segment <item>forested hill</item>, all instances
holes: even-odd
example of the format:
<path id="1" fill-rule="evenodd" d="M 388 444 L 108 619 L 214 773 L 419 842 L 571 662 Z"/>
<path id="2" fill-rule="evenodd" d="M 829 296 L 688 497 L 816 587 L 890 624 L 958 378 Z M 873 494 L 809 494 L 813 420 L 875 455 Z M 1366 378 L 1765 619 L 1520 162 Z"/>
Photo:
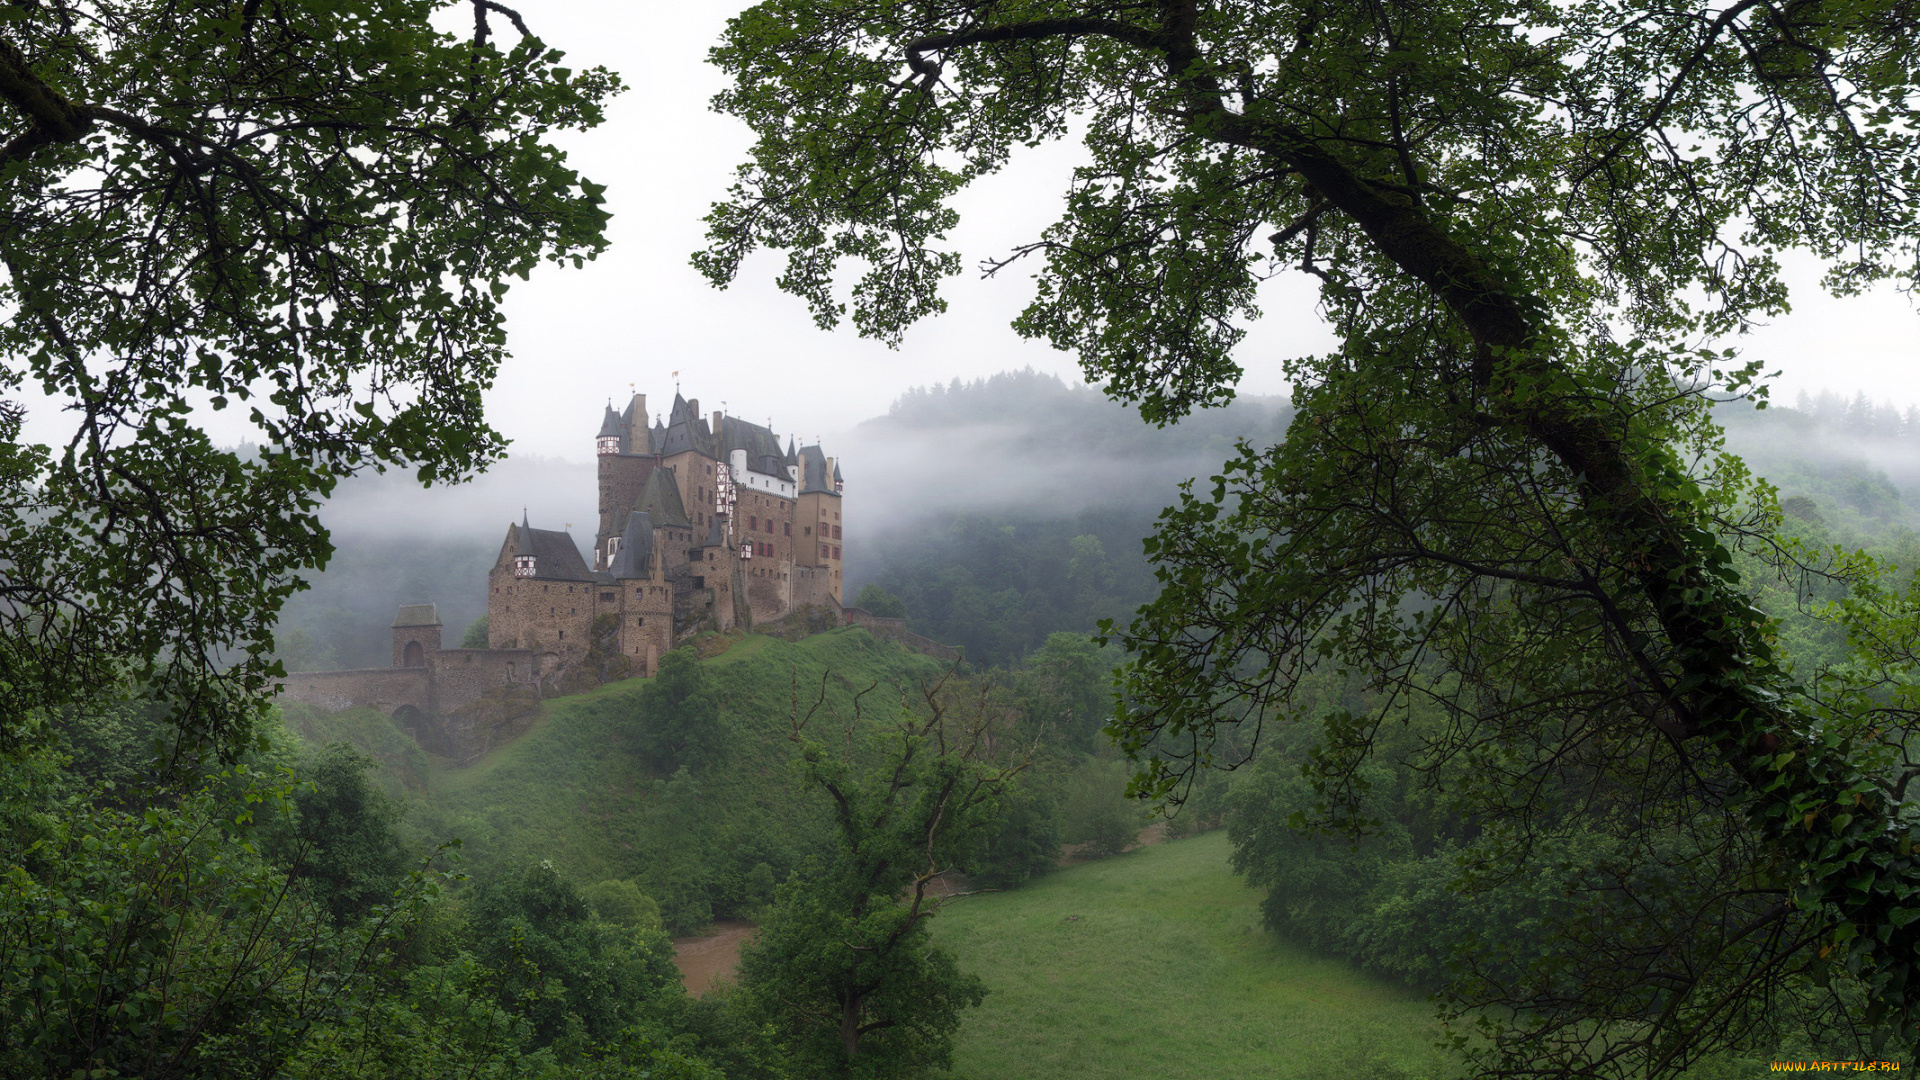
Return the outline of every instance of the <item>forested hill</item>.
<path id="1" fill-rule="evenodd" d="M 851 519 L 860 524 L 866 543 L 849 551 L 849 600 L 858 599 L 871 585 L 898 599 L 915 631 L 966 648 L 969 659 L 986 664 L 1012 663 L 1039 646 L 1052 631 L 1091 631 L 1103 617 L 1122 618 L 1156 591 L 1140 545 L 1161 509 L 1176 499 L 1180 481 L 1215 475 L 1239 438 L 1271 443 L 1283 434 L 1291 409 L 1279 398 L 1243 398 L 1224 408 L 1198 413 L 1171 427 L 1155 428 L 1096 390 L 1026 370 L 907 392 L 888 412 L 856 428 L 847 451 Z"/>
<path id="2" fill-rule="evenodd" d="M 1847 402 L 1832 395 L 1802 396 L 1794 407 L 1756 410 L 1734 402 L 1716 409 L 1716 418 L 1727 431 L 1728 448 L 1742 456 L 1752 470 L 1778 487 L 1783 500 L 1801 496 L 1819 505 L 1823 516 L 1868 534 L 1899 526 L 1920 529 L 1920 407 L 1901 410 L 1860 397 Z"/>

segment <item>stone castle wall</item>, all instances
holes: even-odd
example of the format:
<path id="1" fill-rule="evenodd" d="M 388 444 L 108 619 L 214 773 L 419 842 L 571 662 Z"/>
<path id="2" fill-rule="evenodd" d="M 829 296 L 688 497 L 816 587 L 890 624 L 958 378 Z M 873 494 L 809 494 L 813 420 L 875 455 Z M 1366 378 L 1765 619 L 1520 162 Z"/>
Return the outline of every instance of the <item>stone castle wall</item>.
<path id="1" fill-rule="evenodd" d="M 424 711 L 431 707 L 432 677 L 429 667 L 395 667 L 295 673 L 277 681 L 278 697 L 332 711 L 356 707 L 371 707 L 389 715 L 405 705 Z"/>
<path id="2" fill-rule="evenodd" d="M 841 614 L 846 624 L 865 628 L 876 637 L 892 640 L 921 653 L 949 662 L 961 660 L 963 655 L 960 649 L 940 643 L 908 630 L 905 619 L 875 616 L 861 608 L 844 608 Z"/>
<path id="3" fill-rule="evenodd" d="M 452 649 L 427 654 L 425 666 L 292 673 L 278 681 L 278 697 L 333 711 L 356 707 L 373 708 L 391 716 L 406 706 L 425 713 L 448 714 L 471 704 L 503 685 L 537 688 L 539 680 L 552 672 L 540 670 L 542 658 L 529 650 Z"/>

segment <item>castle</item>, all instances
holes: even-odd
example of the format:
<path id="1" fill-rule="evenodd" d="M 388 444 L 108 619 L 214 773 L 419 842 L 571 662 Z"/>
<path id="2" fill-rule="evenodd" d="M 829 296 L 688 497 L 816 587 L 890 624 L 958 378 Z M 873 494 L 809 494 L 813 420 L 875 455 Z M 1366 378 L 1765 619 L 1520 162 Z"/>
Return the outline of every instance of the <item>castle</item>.
<path id="1" fill-rule="evenodd" d="M 667 420 L 649 425 L 645 395 L 634 395 L 623 412 L 608 405 L 595 445 L 598 467 L 598 525 L 589 566 L 569 532 L 533 528 L 527 520 L 510 526 L 488 581 L 488 642 L 492 650 L 527 650 L 540 672 L 594 668 L 604 676 L 649 675 L 683 636 L 698 629 L 750 628 L 808 605 L 842 606 L 843 479 L 837 462 L 816 446 L 782 448 L 771 429 L 716 411 L 703 419 L 697 401 L 676 395 Z"/>
<path id="2" fill-rule="evenodd" d="M 402 604 L 392 625 L 392 667 L 295 673 L 278 680 L 280 697 L 329 710 L 368 706 L 390 715 L 426 749 L 465 765 L 529 727 L 542 699 L 613 679 L 654 674 L 662 655 L 699 630 L 749 629 L 793 614 L 787 633 L 849 624 L 944 660 L 958 662 L 959 651 L 907 631 L 904 619 L 879 617 L 842 604 L 843 479 L 837 462 L 816 446 L 782 448 L 771 429 L 714 412 L 709 420 L 677 392 L 668 421 L 648 426 L 645 395 L 634 395 L 624 411 L 607 410 L 596 440 L 599 521 L 589 563 L 569 531 L 534 529 L 526 517 L 509 527 L 487 584 L 488 648 L 444 648 L 438 608 L 432 603 Z"/>

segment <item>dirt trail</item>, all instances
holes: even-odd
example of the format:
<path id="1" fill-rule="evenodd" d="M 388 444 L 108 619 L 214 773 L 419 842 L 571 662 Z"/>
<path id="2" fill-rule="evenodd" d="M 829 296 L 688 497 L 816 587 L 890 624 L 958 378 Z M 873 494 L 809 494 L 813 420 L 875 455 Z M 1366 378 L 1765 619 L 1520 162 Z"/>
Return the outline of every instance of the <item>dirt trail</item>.
<path id="1" fill-rule="evenodd" d="M 684 985 L 689 993 L 699 997 L 722 981 L 731 981 L 738 964 L 740 950 L 758 929 L 754 924 L 736 920 L 718 920 L 709 935 L 673 939 L 676 965 L 682 973 Z M 961 875 L 949 874 L 937 879 L 930 890 L 935 896 L 947 897 L 971 889 L 970 881 Z M 1155 822 L 1142 830 L 1135 843 L 1128 850 L 1157 845 L 1167 840 L 1165 822 Z M 1065 845 L 1062 852 L 1061 865 L 1071 865 L 1088 860 L 1078 852 L 1079 845 Z"/>
<path id="2" fill-rule="evenodd" d="M 675 961 L 683 976 L 683 984 L 689 993 L 699 997 L 722 981 L 730 981 L 737 966 L 741 948 L 757 929 L 754 924 L 733 920 L 718 920 L 714 926 L 714 932 L 703 936 L 674 939 Z"/>

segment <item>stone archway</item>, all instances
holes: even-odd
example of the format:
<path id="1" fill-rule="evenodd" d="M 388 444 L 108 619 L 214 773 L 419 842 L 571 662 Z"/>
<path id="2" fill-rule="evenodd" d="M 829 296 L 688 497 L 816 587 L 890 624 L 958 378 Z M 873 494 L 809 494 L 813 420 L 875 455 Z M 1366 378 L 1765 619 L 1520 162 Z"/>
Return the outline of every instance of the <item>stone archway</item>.
<path id="1" fill-rule="evenodd" d="M 403 667 L 425 667 L 425 657 L 424 648 L 418 640 L 410 640 L 405 645 L 403 655 Z"/>

